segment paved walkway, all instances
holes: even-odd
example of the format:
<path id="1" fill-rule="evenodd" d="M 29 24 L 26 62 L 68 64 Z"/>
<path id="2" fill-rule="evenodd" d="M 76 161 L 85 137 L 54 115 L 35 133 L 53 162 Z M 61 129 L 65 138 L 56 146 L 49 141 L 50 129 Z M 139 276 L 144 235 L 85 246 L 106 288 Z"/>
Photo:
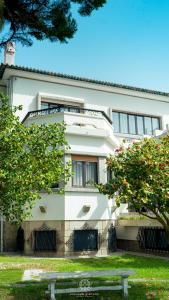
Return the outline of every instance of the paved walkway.
<path id="1" fill-rule="evenodd" d="M 19 254 L 15 252 L 7 253 L 9 252 L 4 253 L 6 252 L 3 253 L 4 256 L 13 257 L 18 257 L 29 258 L 35 260 L 39 259 L 40 260 L 56 260 L 65 259 L 81 259 L 97 257 L 101 257 L 114 256 L 118 256 L 123 255 L 127 252 L 123 250 L 118 250 L 115 252 L 113 252 L 109 254 L 105 255 L 97 255 L 97 254 L 94 256 L 90 255 L 68 256 L 51 257 L 37 256 L 28 256 Z"/>
<path id="2" fill-rule="evenodd" d="M 24 281 L 40 281 L 39 274 L 43 272 L 43 270 L 39 269 L 33 269 L 29 270 L 25 270 L 23 275 L 22 280 L 22 281 L 26 282 Z"/>
<path id="3" fill-rule="evenodd" d="M 129 251 L 125 251 L 121 253 L 123 254 L 121 255 L 126 254 L 137 256 L 146 257 L 150 257 L 156 259 L 156 258 L 163 259 L 168 261 L 169 259 L 169 253 L 168 256 L 155 255 L 155 254 L 140 252 Z"/>
<path id="4" fill-rule="evenodd" d="M 116 256 L 123 255 L 127 254 L 132 255 L 145 257 L 158 258 L 166 260 L 169 260 L 169 253 L 168 256 L 157 255 L 149 253 L 139 252 L 132 251 L 120 250 L 119 249 L 115 252 L 113 252 L 109 254 L 105 255 L 95 255 L 95 257 L 99 257 Z M 71 256 L 53 257 L 47 257 L 31 256 L 27 256 L 19 254 L 18 254 L 15 252 L 10 252 L 12 253 L 7 252 L 5 253 L 4 251 L 3 255 L 5 256 L 14 257 L 12 256 L 23 257 L 28 258 L 36 260 L 36 259 L 40 259 L 45 260 L 45 259 L 49 260 L 68 259 L 82 259 L 89 258 L 94 257 L 89 255 L 77 256 Z M 0 264 L 1 266 L 1 262 Z"/>

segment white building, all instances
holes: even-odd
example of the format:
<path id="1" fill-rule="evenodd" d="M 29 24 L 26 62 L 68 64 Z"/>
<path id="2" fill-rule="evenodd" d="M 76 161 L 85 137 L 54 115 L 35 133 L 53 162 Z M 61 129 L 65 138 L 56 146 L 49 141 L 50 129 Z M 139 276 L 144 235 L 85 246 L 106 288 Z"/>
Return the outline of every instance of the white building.
<path id="1" fill-rule="evenodd" d="M 161 92 L 93 80 L 12 65 L 0 64 L 0 88 L 9 95 L 11 105 L 23 105 L 23 110 L 18 113 L 21 121 L 28 126 L 33 123 L 39 124 L 65 121 L 67 125 L 66 136 L 71 149 L 66 153 L 66 160 L 72 160 L 74 175 L 65 188 L 65 195 L 58 195 L 55 187 L 51 196 L 41 192 L 41 198 L 33 209 L 31 219 L 24 222 L 23 227 L 25 235 L 25 254 L 50 254 L 55 256 L 68 255 L 78 255 L 83 253 L 104 254 L 112 250 L 112 227 L 119 214 L 126 211 L 126 206 L 114 211 L 115 205 L 114 201 L 99 193 L 89 182 L 92 181 L 105 183 L 107 179 L 107 173 L 105 163 L 106 156 L 113 153 L 115 148 L 119 146 L 121 140 L 139 139 L 146 135 L 153 135 L 156 130 L 165 130 L 169 122 L 169 94 Z M 16 237 L 16 229 L 7 223 L 4 227 L 4 250 L 13 250 Z M 123 239 L 127 231 L 119 232 L 119 238 Z"/>

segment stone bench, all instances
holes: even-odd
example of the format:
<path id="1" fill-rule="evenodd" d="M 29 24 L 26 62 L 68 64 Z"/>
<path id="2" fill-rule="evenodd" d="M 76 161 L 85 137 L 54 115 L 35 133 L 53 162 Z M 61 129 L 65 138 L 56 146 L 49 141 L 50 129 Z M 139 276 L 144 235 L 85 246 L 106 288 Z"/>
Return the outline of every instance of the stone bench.
<path id="1" fill-rule="evenodd" d="M 132 270 L 125 270 L 117 269 L 115 270 L 108 270 L 86 271 L 64 272 L 43 272 L 39 275 L 41 280 L 49 281 L 48 287 L 48 291 L 46 291 L 46 294 L 48 294 L 50 298 L 50 300 L 56 300 L 55 295 L 59 294 L 63 294 L 70 293 L 68 294 L 91 292 L 99 291 L 103 290 L 107 291 L 114 290 L 122 290 L 123 292 L 124 297 L 128 297 L 128 277 L 136 273 Z M 105 286 L 98 286 L 94 287 L 90 286 L 90 278 L 95 277 L 103 277 L 106 276 L 117 276 L 121 277 L 120 283 L 119 281 L 117 285 Z M 56 288 L 57 284 L 56 280 L 60 280 L 61 279 L 82 279 L 79 284 L 79 288 L 71 288 L 61 289 Z M 88 278 L 88 281 L 83 279 Z"/>

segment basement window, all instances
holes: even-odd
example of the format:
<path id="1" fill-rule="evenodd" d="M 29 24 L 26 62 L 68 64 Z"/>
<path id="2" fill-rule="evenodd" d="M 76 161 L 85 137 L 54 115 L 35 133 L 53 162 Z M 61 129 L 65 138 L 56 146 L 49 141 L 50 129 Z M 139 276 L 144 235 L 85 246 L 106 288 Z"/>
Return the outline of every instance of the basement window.
<path id="1" fill-rule="evenodd" d="M 56 251 L 56 230 L 35 230 L 34 233 L 34 250 L 37 251 Z"/>
<path id="2" fill-rule="evenodd" d="M 90 230 L 86 229 L 88 230 L 74 230 L 74 251 L 97 251 L 98 249 L 98 230 L 92 229 Z"/>

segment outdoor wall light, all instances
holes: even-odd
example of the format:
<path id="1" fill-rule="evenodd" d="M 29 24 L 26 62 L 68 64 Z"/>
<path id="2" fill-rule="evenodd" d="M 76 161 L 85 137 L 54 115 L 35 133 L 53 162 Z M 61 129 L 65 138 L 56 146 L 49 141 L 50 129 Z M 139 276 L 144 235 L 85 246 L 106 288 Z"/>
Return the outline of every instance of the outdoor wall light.
<path id="1" fill-rule="evenodd" d="M 87 213 L 87 211 L 88 213 L 91 207 L 90 205 L 84 205 L 82 209 L 83 209 L 83 212 Z"/>
<path id="2" fill-rule="evenodd" d="M 42 205 L 43 206 L 39 206 L 39 208 L 41 212 L 42 213 L 46 213 L 47 209 L 47 207 Z"/>

